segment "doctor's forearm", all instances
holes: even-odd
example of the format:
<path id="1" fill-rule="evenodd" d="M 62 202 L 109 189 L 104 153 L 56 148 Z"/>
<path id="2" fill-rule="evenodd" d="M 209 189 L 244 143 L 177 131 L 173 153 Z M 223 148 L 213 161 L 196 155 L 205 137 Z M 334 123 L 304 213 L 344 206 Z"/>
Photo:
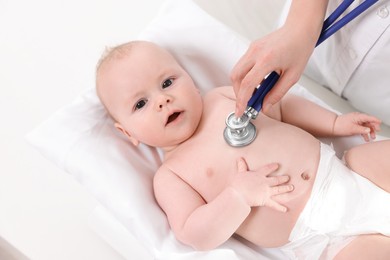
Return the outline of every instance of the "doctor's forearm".
<path id="1" fill-rule="evenodd" d="M 284 25 L 300 31 L 314 44 L 313 49 L 319 37 L 322 27 L 325 16 L 326 10 L 328 4 L 328 0 L 292 0 L 292 1 L 286 21 Z"/>

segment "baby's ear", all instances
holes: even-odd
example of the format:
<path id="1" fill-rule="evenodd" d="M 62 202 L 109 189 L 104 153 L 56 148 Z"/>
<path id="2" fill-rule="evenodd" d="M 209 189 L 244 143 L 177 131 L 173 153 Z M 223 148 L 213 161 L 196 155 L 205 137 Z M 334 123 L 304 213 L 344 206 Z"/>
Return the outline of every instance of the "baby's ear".
<path id="1" fill-rule="evenodd" d="M 124 128 L 121 124 L 116 122 L 114 125 L 116 129 L 126 136 L 134 146 L 138 146 L 140 142 L 124 129 Z"/>

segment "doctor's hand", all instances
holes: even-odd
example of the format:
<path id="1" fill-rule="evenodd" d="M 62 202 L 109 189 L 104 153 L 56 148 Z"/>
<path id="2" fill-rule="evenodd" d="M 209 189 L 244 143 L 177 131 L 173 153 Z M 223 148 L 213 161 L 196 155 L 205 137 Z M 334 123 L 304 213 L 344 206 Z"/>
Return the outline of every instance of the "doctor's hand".
<path id="1" fill-rule="evenodd" d="M 254 171 L 248 170 L 248 166 L 246 162 L 242 157 L 237 160 L 237 171 L 230 186 L 242 195 L 247 204 L 251 207 L 266 206 L 281 212 L 286 212 L 287 208 L 273 199 L 274 196 L 290 192 L 294 189 L 294 186 L 290 184 L 286 184 L 289 180 L 289 176 L 285 175 L 281 176 L 268 176 L 273 172 L 277 170 L 279 166 L 275 163 L 269 164 Z"/>
<path id="2" fill-rule="evenodd" d="M 314 49 L 317 38 L 308 36 L 304 30 L 300 30 L 297 26 L 292 26 L 285 24 L 284 26 L 260 39 L 253 41 L 246 52 L 234 67 L 231 73 L 231 78 L 236 98 L 236 108 L 235 112 L 238 117 L 242 115 L 254 90 L 268 74 L 273 71 L 277 72 L 280 76 L 279 80 L 265 98 L 263 104 L 263 110 L 266 112 L 271 106 L 279 101 L 286 93 L 299 79 Z"/>

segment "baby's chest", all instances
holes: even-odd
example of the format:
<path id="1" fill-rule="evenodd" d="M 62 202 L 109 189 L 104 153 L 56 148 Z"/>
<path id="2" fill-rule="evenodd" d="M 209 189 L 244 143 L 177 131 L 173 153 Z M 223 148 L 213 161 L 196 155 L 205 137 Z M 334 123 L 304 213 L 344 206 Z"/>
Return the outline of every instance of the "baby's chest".
<path id="1" fill-rule="evenodd" d="M 210 143 L 204 145 L 204 148 L 196 151 L 190 148 L 190 152 L 184 153 L 176 158 L 173 166 L 174 170 L 179 177 L 189 185 L 208 202 L 215 198 L 215 197 L 229 185 L 234 175 L 237 171 L 236 160 L 233 155 L 225 151 L 222 153 L 220 149 L 214 149 L 215 147 Z"/>

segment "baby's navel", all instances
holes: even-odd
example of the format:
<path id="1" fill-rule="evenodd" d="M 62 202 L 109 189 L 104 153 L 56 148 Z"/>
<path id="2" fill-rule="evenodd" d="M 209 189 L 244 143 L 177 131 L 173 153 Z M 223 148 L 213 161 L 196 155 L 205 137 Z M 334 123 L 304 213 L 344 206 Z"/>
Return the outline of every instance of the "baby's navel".
<path id="1" fill-rule="evenodd" d="M 304 171 L 301 175 L 301 178 L 304 180 L 309 180 L 310 178 L 309 174 L 308 174 L 305 172 Z"/>

